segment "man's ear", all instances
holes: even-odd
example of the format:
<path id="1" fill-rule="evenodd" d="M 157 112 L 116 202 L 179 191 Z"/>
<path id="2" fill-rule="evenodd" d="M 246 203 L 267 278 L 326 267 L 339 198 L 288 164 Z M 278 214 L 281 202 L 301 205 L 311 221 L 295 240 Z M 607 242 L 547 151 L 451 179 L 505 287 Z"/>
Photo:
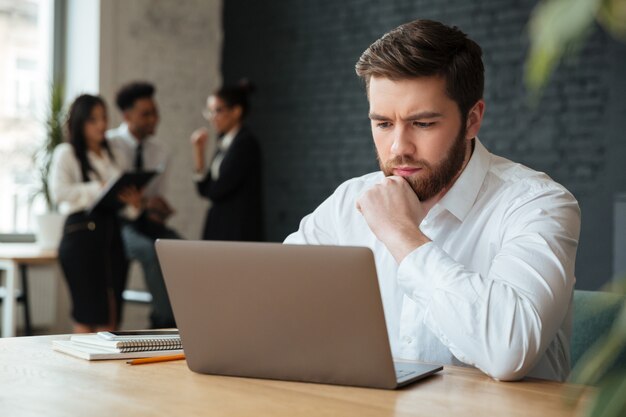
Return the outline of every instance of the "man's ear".
<path id="1" fill-rule="evenodd" d="M 238 105 L 236 105 L 232 107 L 232 110 L 237 119 L 241 120 L 241 119 L 243 115 L 243 110 L 242 106 Z"/>
<path id="2" fill-rule="evenodd" d="M 130 120 L 130 116 L 131 110 L 129 109 L 122 111 L 122 115 L 124 122 L 128 123 Z"/>
<path id="3" fill-rule="evenodd" d="M 466 123 L 466 139 L 471 139 L 477 136 L 481 126 L 484 114 L 485 108 L 485 103 L 483 99 L 480 99 L 469 111 Z"/>

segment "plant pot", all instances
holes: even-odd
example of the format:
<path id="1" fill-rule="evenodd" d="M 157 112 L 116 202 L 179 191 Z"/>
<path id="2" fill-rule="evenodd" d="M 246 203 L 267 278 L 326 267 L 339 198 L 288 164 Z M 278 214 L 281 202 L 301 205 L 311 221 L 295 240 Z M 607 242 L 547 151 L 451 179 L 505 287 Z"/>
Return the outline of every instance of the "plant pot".
<path id="1" fill-rule="evenodd" d="M 50 212 L 38 215 L 37 216 L 37 230 L 36 237 L 38 246 L 43 249 L 57 249 L 61 240 L 63 227 L 66 216 L 62 214 L 54 212 Z"/>

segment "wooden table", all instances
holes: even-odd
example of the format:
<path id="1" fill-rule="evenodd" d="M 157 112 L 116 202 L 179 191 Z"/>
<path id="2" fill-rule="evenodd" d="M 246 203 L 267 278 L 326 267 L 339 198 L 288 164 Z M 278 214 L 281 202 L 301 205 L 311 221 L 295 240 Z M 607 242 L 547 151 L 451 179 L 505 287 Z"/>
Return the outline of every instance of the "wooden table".
<path id="1" fill-rule="evenodd" d="M 87 362 L 52 350 L 51 340 L 65 339 L 69 336 L 40 336 L 0 339 L 0 408 L 2 416 L 90 416 L 230 416 L 466 416 L 533 416 L 552 417 L 577 415 L 584 404 L 575 409 L 565 404 L 562 395 L 565 384 L 545 381 L 498 382 L 473 369 L 446 366 L 440 374 L 396 391 L 253 379 L 202 375 L 189 371 L 184 361 L 166 362 L 132 366 L 120 361 Z"/>
<path id="2" fill-rule="evenodd" d="M 23 243 L 12 244 L 0 243 L 0 270 L 6 271 L 6 276 L 4 286 L 6 293 L 2 305 L 2 337 L 10 337 L 15 335 L 16 326 L 15 321 L 16 308 L 15 301 L 15 295 L 17 284 L 18 271 L 25 275 L 27 265 L 37 265 L 48 264 L 56 262 L 57 254 L 55 250 L 43 250 L 35 244 Z"/>

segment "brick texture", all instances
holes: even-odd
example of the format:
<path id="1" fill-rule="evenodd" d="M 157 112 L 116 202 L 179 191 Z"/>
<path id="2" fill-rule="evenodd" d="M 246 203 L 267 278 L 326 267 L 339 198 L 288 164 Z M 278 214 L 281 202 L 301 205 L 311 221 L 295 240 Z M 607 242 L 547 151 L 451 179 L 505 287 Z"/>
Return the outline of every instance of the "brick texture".
<path id="1" fill-rule="evenodd" d="M 523 67 L 528 47 L 526 25 L 536 1 L 486 0 L 469 2 L 465 0 L 437 0 L 376 2 L 368 0 L 335 1 L 319 0 L 314 2 L 275 0 L 268 2 L 229 0 L 224 2 L 224 27 L 223 74 L 228 83 L 246 75 L 257 84 L 258 90 L 253 100 L 249 123 L 261 140 L 264 156 L 266 227 L 269 240 L 279 241 L 298 227 L 299 220 L 325 199 L 342 181 L 377 169 L 367 114 L 367 102 L 362 85 L 354 73 L 354 66 L 363 50 L 388 30 L 416 18 L 430 18 L 459 27 L 482 46 L 486 71 L 485 97 L 487 110 L 480 138 L 491 151 L 547 173 L 574 193 L 580 201 L 584 220 L 577 266 L 578 288 L 594 288 L 611 277 L 612 239 L 610 221 L 613 192 L 626 189 L 625 181 L 608 171 L 613 146 L 624 147 L 613 143 L 611 136 L 623 131 L 626 122 L 607 119 L 614 94 L 616 72 L 612 52 L 617 48 L 605 33 L 597 30 L 588 38 L 578 57 L 564 62 L 553 76 L 542 98 L 534 105 L 530 103 L 523 82 Z M 626 91 L 623 80 L 617 86 Z"/>

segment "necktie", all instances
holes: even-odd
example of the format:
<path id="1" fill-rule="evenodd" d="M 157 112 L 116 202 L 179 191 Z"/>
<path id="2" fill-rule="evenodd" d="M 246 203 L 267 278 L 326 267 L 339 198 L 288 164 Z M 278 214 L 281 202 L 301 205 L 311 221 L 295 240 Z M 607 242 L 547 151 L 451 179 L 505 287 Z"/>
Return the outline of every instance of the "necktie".
<path id="1" fill-rule="evenodd" d="M 143 156 L 142 152 L 143 148 L 143 144 L 140 142 L 137 147 L 135 156 L 134 167 L 136 171 L 142 171 L 143 169 Z"/>

